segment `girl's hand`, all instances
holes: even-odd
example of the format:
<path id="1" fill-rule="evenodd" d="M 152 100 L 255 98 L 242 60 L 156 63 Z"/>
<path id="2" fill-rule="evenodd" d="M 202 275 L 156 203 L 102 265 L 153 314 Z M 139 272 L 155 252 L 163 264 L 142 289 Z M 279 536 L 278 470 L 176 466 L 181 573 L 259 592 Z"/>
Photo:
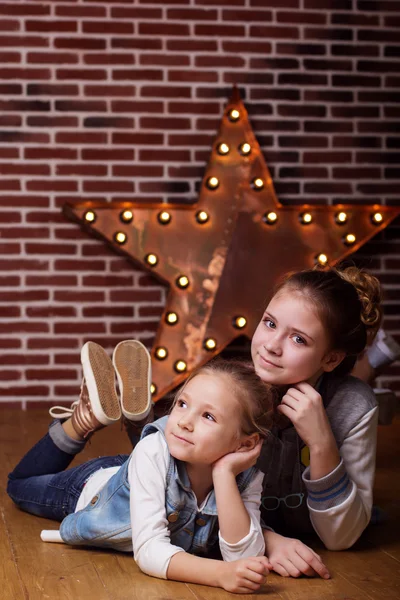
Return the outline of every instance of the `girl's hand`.
<path id="1" fill-rule="evenodd" d="M 262 449 L 262 439 L 253 448 L 249 450 L 244 447 L 236 451 L 225 455 L 219 459 L 213 464 L 212 471 L 213 478 L 217 473 L 224 472 L 228 472 L 232 474 L 236 477 L 238 474 L 255 465 Z"/>
<path id="2" fill-rule="evenodd" d="M 231 562 L 225 562 L 221 563 L 221 571 L 219 581 L 221 587 L 229 592 L 241 594 L 247 594 L 257 591 L 265 582 L 269 571 L 268 567 L 269 563 L 267 557 L 264 556 L 260 557 L 254 557 L 241 559 Z"/>
<path id="3" fill-rule="evenodd" d="M 270 565 L 270 569 L 284 577 L 298 577 L 302 575 L 313 576 L 319 576 L 325 579 L 329 579 L 330 575 L 320 556 L 299 540 L 285 537 L 278 534 L 272 531 L 264 530 L 264 536 L 266 547 L 266 552 Z"/>
<path id="4" fill-rule="evenodd" d="M 288 389 L 283 397 L 281 403 L 278 407 L 278 411 L 290 419 L 300 437 L 310 450 L 314 447 L 323 447 L 332 441 L 333 435 L 323 403 L 321 396 L 311 385 L 305 382 L 301 382 Z"/>

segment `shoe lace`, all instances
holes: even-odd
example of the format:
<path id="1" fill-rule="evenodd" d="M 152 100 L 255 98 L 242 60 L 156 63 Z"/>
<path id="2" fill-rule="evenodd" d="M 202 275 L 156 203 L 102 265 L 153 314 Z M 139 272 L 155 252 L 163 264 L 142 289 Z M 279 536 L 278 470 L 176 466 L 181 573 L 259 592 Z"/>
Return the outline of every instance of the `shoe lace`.
<path id="1" fill-rule="evenodd" d="M 79 402 L 80 401 L 76 401 L 72 403 L 70 408 L 68 408 L 60 406 L 55 406 L 49 409 L 49 413 L 52 417 L 57 419 L 68 418 L 72 415 L 75 409 Z"/>

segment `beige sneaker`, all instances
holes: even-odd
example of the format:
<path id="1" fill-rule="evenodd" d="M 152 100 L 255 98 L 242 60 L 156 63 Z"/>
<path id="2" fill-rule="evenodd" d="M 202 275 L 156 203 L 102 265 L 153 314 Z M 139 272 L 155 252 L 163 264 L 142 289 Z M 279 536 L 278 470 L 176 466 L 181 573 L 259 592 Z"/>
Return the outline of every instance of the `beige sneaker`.
<path id="1" fill-rule="evenodd" d="M 104 349 L 99 345 L 93 342 L 87 342 L 83 347 L 81 353 L 81 360 L 84 375 L 79 400 L 73 403 L 69 410 L 62 407 L 54 407 L 49 411 L 51 416 L 55 418 L 66 418 L 71 417 L 71 423 L 77 434 L 86 439 L 96 431 L 121 419 L 121 410 L 115 386 L 115 375 L 112 363 Z"/>
<path id="2" fill-rule="evenodd" d="M 113 357 L 113 363 L 118 380 L 122 412 L 126 420 L 135 422 L 144 420 L 149 414 L 152 408 L 151 393 L 151 361 L 150 354 L 142 343 L 136 340 L 126 340 L 119 343 L 114 350 Z"/>

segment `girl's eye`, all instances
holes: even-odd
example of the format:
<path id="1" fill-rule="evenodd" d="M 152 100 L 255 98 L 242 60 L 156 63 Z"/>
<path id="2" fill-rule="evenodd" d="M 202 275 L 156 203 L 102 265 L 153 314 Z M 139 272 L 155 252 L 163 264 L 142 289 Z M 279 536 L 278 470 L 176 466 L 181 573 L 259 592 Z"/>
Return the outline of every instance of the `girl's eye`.
<path id="1" fill-rule="evenodd" d="M 275 323 L 271 320 L 266 318 L 265 323 L 268 328 L 274 328 L 276 327 Z"/>
<path id="2" fill-rule="evenodd" d="M 179 407 L 183 408 L 187 406 L 185 401 L 179 399 L 177 402 L 178 407 Z"/>
<path id="3" fill-rule="evenodd" d="M 215 419 L 213 415 L 209 413 L 204 413 L 203 417 L 204 416 L 207 420 L 214 421 L 215 423 Z"/>
<path id="4" fill-rule="evenodd" d="M 298 335 L 294 335 L 293 338 L 296 344 L 300 344 L 305 345 L 306 343 L 304 339 L 300 336 Z"/>

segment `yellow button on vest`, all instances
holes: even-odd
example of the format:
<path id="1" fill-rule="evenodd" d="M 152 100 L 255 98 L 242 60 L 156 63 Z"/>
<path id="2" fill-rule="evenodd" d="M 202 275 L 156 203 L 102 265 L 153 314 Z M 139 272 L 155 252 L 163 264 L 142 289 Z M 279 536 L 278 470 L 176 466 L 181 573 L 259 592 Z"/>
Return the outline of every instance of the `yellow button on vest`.
<path id="1" fill-rule="evenodd" d="M 98 502 L 98 497 L 97 495 L 93 497 L 90 503 L 92 505 L 96 504 L 97 500 Z"/>
<path id="2" fill-rule="evenodd" d="M 173 523 L 177 521 L 179 516 L 179 512 L 174 512 L 170 514 L 169 514 L 167 518 L 170 523 Z"/>
<path id="3" fill-rule="evenodd" d="M 200 526 L 204 526 L 206 524 L 206 520 L 200 517 L 196 520 L 196 524 Z"/>

